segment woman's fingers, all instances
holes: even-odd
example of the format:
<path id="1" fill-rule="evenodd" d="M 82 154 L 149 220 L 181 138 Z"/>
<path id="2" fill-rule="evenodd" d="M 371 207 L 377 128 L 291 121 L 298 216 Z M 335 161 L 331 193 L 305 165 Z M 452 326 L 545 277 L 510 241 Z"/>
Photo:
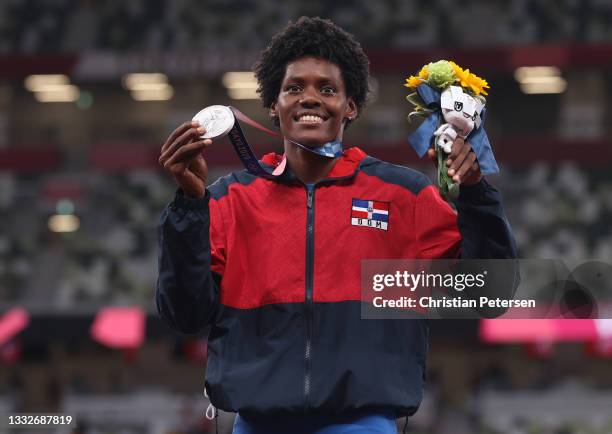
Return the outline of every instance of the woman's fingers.
<path id="1" fill-rule="evenodd" d="M 465 142 L 461 139 L 456 139 L 453 145 L 452 151 L 450 157 L 449 155 L 450 165 L 447 159 L 447 166 L 449 166 L 449 171 L 452 170 L 457 171 L 461 166 L 471 150 L 470 144 Z"/>
<path id="2" fill-rule="evenodd" d="M 190 121 L 184 123 L 174 130 L 170 135 L 162 147 L 161 151 L 162 153 L 180 136 L 186 131 L 192 128 L 196 128 L 200 126 L 199 122 L 194 121 Z"/>
<path id="3" fill-rule="evenodd" d="M 451 148 L 451 152 L 447 161 L 447 166 L 450 166 L 452 163 L 457 157 L 463 149 L 465 142 L 463 138 L 459 137 L 457 137 L 454 141 L 452 146 Z"/>
<path id="4" fill-rule="evenodd" d="M 169 159 L 178 149 L 188 143 L 192 143 L 196 140 L 203 134 L 204 130 L 200 127 L 201 128 L 191 128 L 186 131 L 177 138 L 162 152 L 159 158 L 159 162 L 163 165 L 165 161 Z"/>
<path id="5" fill-rule="evenodd" d="M 170 155 L 168 157 L 163 164 L 165 168 L 167 168 L 172 165 L 181 162 L 189 162 L 195 157 L 205 148 L 212 144 L 212 140 L 208 139 L 192 142 L 182 146 Z"/>
<path id="6" fill-rule="evenodd" d="M 457 182 L 461 182 L 467 177 L 469 177 L 472 167 L 476 160 L 476 156 L 473 152 L 469 152 L 462 161 L 460 166 L 456 169 L 449 170 L 449 175 L 453 176 L 453 181 Z M 451 172 L 455 172 L 452 175 Z"/>
<path id="7" fill-rule="evenodd" d="M 194 128 L 190 128 L 178 137 L 174 142 L 170 144 L 160 157 L 165 157 L 166 159 L 182 146 L 200 138 L 200 137 L 205 131 L 202 127 Z"/>
<path id="8" fill-rule="evenodd" d="M 480 171 L 480 166 L 470 143 L 459 137 L 453 142 L 452 149 L 446 161 L 447 173 L 452 179 L 456 183 L 467 185 L 472 185 L 478 182 L 482 179 L 482 175 Z M 427 157 L 432 160 L 437 168 L 437 151 L 432 148 L 427 150 Z"/>

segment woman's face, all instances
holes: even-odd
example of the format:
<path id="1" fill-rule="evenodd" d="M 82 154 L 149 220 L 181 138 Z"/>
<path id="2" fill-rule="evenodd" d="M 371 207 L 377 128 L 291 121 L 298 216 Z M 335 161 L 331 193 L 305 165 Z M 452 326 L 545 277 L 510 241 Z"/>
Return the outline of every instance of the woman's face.
<path id="1" fill-rule="evenodd" d="M 271 107 L 271 114 L 279 118 L 281 133 L 286 138 L 307 146 L 319 146 L 335 140 L 342 140 L 345 121 L 350 118 L 354 119 L 357 114 L 356 105 L 352 98 L 347 97 L 344 81 L 340 70 L 338 66 L 324 59 L 309 56 L 297 59 L 287 65 L 285 73 L 277 100 Z"/>

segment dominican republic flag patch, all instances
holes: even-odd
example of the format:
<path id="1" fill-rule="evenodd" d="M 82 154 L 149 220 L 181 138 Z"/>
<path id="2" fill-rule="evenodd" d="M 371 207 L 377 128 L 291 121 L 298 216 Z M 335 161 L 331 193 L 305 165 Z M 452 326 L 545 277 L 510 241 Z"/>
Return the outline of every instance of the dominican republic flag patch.
<path id="1" fill-rule="evenodd" d="M 383 202 L 370 200 L 358 199 L 352 198 L 351 221 L 351 225 L 356 226 L 364 226 L 384 230 L 388 230 L 389 212 L 389 202 Z"/>

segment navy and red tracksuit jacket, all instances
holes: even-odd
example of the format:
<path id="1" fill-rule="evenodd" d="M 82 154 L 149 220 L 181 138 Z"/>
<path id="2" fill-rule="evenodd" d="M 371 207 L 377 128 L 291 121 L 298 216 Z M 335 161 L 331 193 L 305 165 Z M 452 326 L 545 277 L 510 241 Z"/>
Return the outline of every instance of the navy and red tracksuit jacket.
<path id="1" fill-rule="evenodd" d="M 203 199 L 188 199 L 179 191 L 161 217 L 159 273 L 156 295 L 158 311 L 172 328 L 191 334 L 210 326 L 205 384 L 212 403 L 218 408 L 247 415 L 328 413 L 333 414 L 358 410 L 395 409 L 400 416 L 413 414 L 421 403 L 424 380 L 428 328 L 426 320 L 361 320 L 360 261 L 366 258 L 444 258 L 449 257 L 482 258 L 515 258 L 517 250 L 497 191 L 485 181 L 461 190 L 456 213 L 440 196 L 436 188 L 422 173 L 375 159 L 357 148 L 350 148 L 340 157 L 326 179 L 309 188 L 297 180 L 289 169 L 277 180 L 267 180 L 241 170 L 221 178 L 209 187 Z M 388 230 L 350 224 L 353 199 L 388 202 Z M 261 161 L 273 167 L 279 164 L 280 156 L 269 154 Z"/>

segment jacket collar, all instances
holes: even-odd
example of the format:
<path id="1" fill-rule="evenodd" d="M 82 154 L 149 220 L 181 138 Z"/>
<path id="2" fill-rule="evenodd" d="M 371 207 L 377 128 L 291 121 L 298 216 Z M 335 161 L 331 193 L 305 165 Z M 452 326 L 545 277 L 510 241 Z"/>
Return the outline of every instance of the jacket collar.
<path id="1" fill-rule="evenodd" d="M 352 147 L 343 151 L 343 155 L 337 159 L 334 165 L 326 178 L 322 182 L 351 177 L 356 173 L 361 162 L 367 157 L 366 153 L 357 147 Z M 270 153 L 263 156 L 262 162 L 272 168 L 275 168 L 279 166 L 283 160 L 284 155 L 274 153 Z M 286 181 L 292 181 L 296 179 L 294 174 L 291 172 L 288 166 L 279 178 Z"/>

